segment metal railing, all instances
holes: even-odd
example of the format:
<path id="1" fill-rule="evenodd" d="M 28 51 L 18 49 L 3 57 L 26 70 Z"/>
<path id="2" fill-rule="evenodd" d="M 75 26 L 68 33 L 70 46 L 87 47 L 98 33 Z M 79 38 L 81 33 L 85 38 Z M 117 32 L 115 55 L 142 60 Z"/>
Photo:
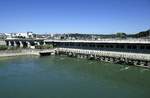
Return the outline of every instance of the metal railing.
<path id="1" fill-rule="evenodd" d="M 141 39 L 133 38 L 130 38 L 126 39 L 106 39 L 92 40 L 43 40 L 46 42 L 75 42 L 88 43 L 143 43 L 144 44 L 145 43 L 150 44 L 150 39 Z"/>

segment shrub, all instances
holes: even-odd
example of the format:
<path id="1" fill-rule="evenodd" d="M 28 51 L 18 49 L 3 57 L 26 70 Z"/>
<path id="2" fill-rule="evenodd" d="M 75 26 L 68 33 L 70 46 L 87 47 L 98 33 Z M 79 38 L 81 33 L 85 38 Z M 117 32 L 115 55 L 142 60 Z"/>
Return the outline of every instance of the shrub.
<path id="1" fill-rule="evenodd" d="M 20 47 L 16 47 L 12 46 L 7 49 L 11 50 L 16 50 Z"/>
<path id="2" fill-rule="evenodd" d="M 37 45 L 36 44 L 35 49 L 52 49 L 53 47 L 53 45 Z"/>
<path id="3" fill-rule="evenodd" d="M 7 50 L 8 48 L 8 46 L 4 45 L 0 45 L 0 50 Z"/>

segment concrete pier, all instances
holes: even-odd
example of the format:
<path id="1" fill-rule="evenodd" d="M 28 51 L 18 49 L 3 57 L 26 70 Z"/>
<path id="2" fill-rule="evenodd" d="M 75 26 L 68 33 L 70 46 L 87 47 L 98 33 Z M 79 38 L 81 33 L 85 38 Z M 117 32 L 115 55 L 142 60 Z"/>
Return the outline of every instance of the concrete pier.
<path id="1" fill-rule="evenodd" d="M 70 57 L 75 57 L 77 54 L 77 58 L 86 58 L 91 60 L 93 59 L 101 61 L 114 63 L 125 64 L 138 66 L 148 68 L 150 68 L 150 55 L 148 54 L 144 54 L 128 53 L 117 52 L 105 51 L 101 51 L 91 50 L 79 49 L 63 48 L 58 48 L 57 50 L 60 54 L 63 53 L 61 54 L 66 54 Z"/>

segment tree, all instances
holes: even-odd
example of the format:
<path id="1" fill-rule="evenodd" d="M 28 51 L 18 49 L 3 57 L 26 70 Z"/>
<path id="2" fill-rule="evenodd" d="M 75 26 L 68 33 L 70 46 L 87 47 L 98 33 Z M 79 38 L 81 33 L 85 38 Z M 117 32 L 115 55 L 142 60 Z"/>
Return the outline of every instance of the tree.
<path id="1" fill-rule="evenodd" d="M 116 37 L 119 38 L 126 38 L 127 37 L 126 33 L 121 32 L 117 32 L 119 33 L 116 33 Z"/>

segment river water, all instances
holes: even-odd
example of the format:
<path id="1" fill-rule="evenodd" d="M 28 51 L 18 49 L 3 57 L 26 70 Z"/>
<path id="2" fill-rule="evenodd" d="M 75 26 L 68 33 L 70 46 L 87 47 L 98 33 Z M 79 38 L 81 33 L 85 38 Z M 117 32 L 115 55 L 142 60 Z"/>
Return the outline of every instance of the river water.
<path id="1" fill-rule="evenodd" d="M 60 56 L 50 56 L 46 57 L 30 56 L 19 56 L 17 57 L 0 58 L 0 98 L 150 98 L 150 70 L 131 66 L 130 67 L 123 65 L 113 64 L 83 59 L 79 59 Z"/>

